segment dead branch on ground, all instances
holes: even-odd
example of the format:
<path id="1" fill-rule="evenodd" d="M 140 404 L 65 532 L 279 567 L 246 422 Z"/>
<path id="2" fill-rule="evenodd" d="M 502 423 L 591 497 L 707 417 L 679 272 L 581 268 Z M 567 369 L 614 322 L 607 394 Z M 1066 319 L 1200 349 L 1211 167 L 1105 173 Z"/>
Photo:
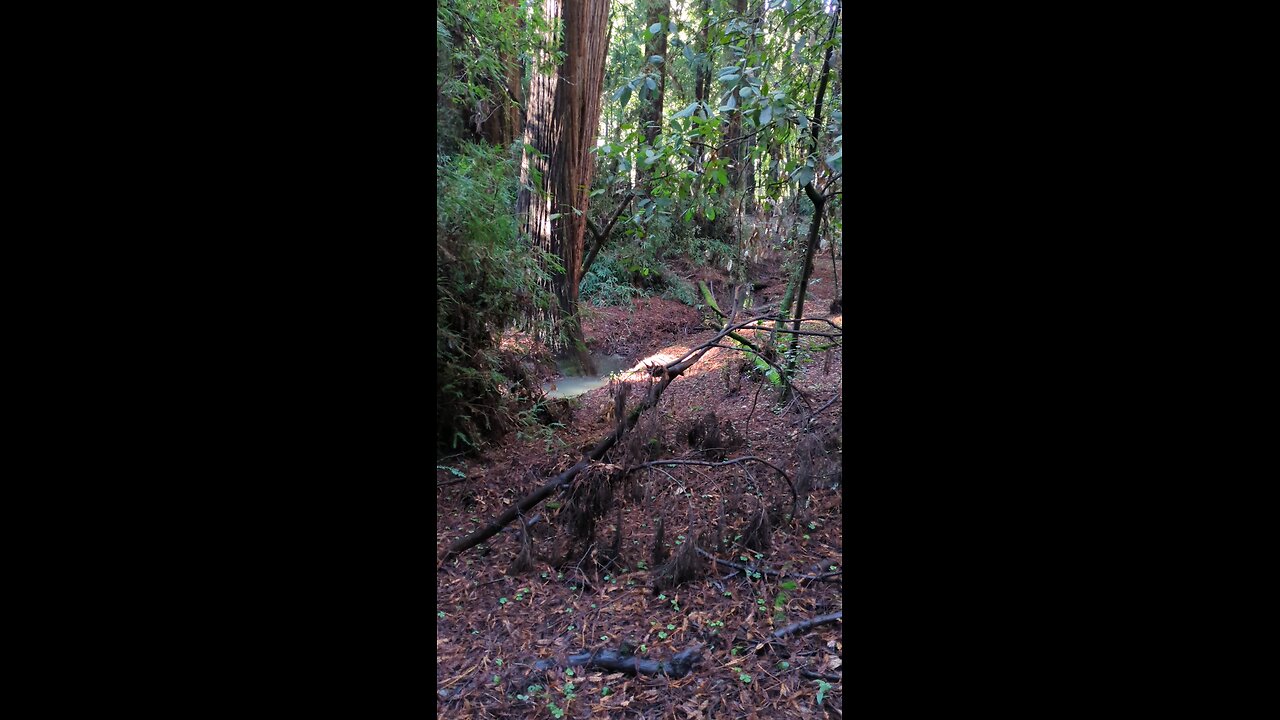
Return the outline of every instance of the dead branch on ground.
<path id="1" fill-rule="evenodd" d="M 820 575 L 810 575 L 790 573 L 784 573 L 764 568 L 754 568 L 718 558 L 701 548 L 697 548 L 698 553 L 704 557 L 724 566 L 736 569 L 748 575 L 758 573 L 766 576 L 782 578 L 794 578 L 799 580 L 829 582 L 833 576 L 842 575 L 842 570 Z"/>
<path id="2" fill-rule="evenodd" d="M 842 619 L 842 610 L 828 615 L 820 616 L 784 627 L 772 633 L 772 638 L 781 638 L 787 635 L 806 631 L 814 627 L 834 622 Z"/>
<path id="3" fill-rule="evenodd" d="M 698 465 L 715 467 L 736 464 L 749 461 L 758 462 L 771 468 L 780 474 L 787 482 L 793 496 L 792 517 L 794 517 L 798 504 L 798 495 L 794 483 L 787 473 L 771 463 L 761 458 L 754 456 L 746 456 L 718 462 L 691 460 L 677 460 L 673 459 L 652 461 L 625 469 L 624 474 L 649 466 L 674 465 Z"/>

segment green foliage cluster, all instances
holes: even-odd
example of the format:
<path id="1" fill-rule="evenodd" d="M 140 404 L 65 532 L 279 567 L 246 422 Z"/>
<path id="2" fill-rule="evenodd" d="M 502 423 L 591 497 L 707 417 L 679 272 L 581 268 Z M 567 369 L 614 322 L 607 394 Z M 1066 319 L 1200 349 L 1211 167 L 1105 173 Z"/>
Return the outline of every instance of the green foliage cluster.
<path id="1" fill-rule="evenodd" d="M 483 436 L 496 435 L 512 426 L 516 413 L 511 397 L 501 390 L 507 385 L 511 360 L 497 352 L 502 330 L 531 315 L 530 308 L 546 307 L 550 299 L 539 284 L 542 274 L 535 256 L 519 238 L 514 207 L 516 188 L 514 161 L 503 148 L 461 142 L 458 155 L 438 156 L 437 167 L 437 375 L 438 445 L 450 448 L 475 446 Z"/>
<path id="2" fill-rule="evenodd" d="M 597 307 L 608 306 L 622 306 L 629 305 L 633 299 L 642 295 L 641 291 L 631 284 L 629 272 L 616 253 L 606 251 L 601 253 L 582 279 L 580 286 L 580 297 Z"/>

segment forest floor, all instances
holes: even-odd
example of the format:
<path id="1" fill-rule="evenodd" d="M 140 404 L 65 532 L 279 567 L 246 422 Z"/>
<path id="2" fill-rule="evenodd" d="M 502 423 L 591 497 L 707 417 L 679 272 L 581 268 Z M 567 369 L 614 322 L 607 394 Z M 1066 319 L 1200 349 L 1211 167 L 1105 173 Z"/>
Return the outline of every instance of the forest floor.
<path id="1" fill-rule="evenodd" d="M 783 400 L 780 391 L 756 371 L 746 353 L 715 347 L 669 386 L 632 431 L 642 443 L 622 441 L 604 457 L 609 471 L 652 459 L 762 458 L 788 475 L 753 462 L 721 466 L 667 465 L 630 472 L 606 498 L 591 540 L 579 543 L 575 561 L 561 565 L 570 545 L 573 500 L 559 492 L 530 512 L 539 518 L 530 530 L 533 569 L 507 574 L 522 545 L 517 522 L 482 545 L 437 565 L 437 714 L 443 718 L 714 718 L 841 717 L 841 620 L 771 639 L 771 634 L 786 625 L 842 611 L 841 417 L 842 347 L 823 337 L 804 337 L 796 385 L 808 398 Z M 530 427 L 476 458 L 443 461 L 467 477 L 437 470 L 437 490 L 438 559 L 449 544 L 480 527 L 566 469 L 613 428 L 611 389 L 605 386 L 559 404 L 556 424 Z M 634 363 L 670 362 L 715 336 L 697 310 L 666 299 L 644 298 L 627 308 L 592 308 L 583 325 L 593 351 L 624 354 Z M 689 674 L 677 678 L 568 663 L 570 654 L 618 649 L 623 642 L 633 645 L 635 659 L 662 661 L 698 645 L 702 655 Z M 693 542 L 719 559 L 750 568 L 748 573 L 694 554 L 695 578 L 673 588 L 661 583 L 653 555 L 659 517 L 664 525 L 663 552 L 684 558 Z M 804 315 L 843 324 L 842 314 L 828 312 L 835 290 L 830 262 L 818 257 Z M 786 283 L 777 277 L 757 279 L 756 307 L 776 302 Z M 687 270 L 691 280 L 711 279 L 718 296 L 728 278 L 704 268 Z M 636 372 L 619 380 L 634 383 L 631 398 L 643 397 L 647 376 Z M 713 425 L 723 438 L 720 451 L 700 440 Z M 619 542 L 618 563 L 601 567 L 596 562 Z M 831 325 L 807 322 L 803 329 L 832 333 Z M 793 518 L 791 484 L 798 484 L 799 503 Z M 834 402 L 807 422 L 812 413 L 834 398 Z"/>

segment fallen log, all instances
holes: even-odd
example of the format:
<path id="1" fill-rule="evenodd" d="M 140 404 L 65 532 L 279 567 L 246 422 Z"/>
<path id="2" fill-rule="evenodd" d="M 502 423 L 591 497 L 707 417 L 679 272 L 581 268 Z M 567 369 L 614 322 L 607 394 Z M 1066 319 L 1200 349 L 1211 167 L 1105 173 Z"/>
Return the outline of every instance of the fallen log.
<path id="1" fill-rule="evenodd" d="M 608 650 L 575 654 L 568 657 L 568 665 L 595 667 L 617 672 L 651 675 L 666 675 L 672 678 L 681 678 L 690 673 L 693 665 L 701 660 L 703 645 L 695 644 L 665 661 L 645 660 L 618 650 Z"/>
<path id="2" fill-rule="evenodd" d="M 772 637 L 777 638 L 781 638 L 787 635 L 806 631 L 814 627 L 834 622 L 838 620 L 842 620 L 842 610 L 828 615 L 820 616 L 784 627 L 772 633 Z"/>
<path id="3" fill-rule="evenodd" d="M 598 442 L 582 459 L 537 490 L 511 506 L 506 511 L 486 525 L 453 543 L 441 559 L 440 565 L 501 532 L 504 527 L 532 509 L 560 488 L 565 486 L 593 461 L 600 460 L 609 449 L 630 429 L 637 423 L 642 412 L 656 405 L 661 394 L 672 381 L 700 359 L 710 349 L 709 345 L 692 352 L 680 361 L 662 368 L 661 379 L 655 384 L 650 392 L 628 415 L 625 422 L 618 425 Z"/>

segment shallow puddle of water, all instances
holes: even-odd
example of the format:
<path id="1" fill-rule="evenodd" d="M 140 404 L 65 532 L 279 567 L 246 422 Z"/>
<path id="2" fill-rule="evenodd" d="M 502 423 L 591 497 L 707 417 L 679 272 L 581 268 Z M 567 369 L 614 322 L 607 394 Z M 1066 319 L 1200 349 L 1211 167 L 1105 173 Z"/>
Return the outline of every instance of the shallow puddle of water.
<path id="1" fill-rule="evenodd" d="M 592 355 L 592 359 L 596 366 L 597 375 L 585 376 L 562 375 L 567 371 L 574 371 L 568 363 L 558 364 L 562 376 L 542 386 L 548 398 L 564 398 L 573 397 L 608 384 L 611 373 L 628 369 L 630 364 L 625 357 L 616 355 Z"/>

